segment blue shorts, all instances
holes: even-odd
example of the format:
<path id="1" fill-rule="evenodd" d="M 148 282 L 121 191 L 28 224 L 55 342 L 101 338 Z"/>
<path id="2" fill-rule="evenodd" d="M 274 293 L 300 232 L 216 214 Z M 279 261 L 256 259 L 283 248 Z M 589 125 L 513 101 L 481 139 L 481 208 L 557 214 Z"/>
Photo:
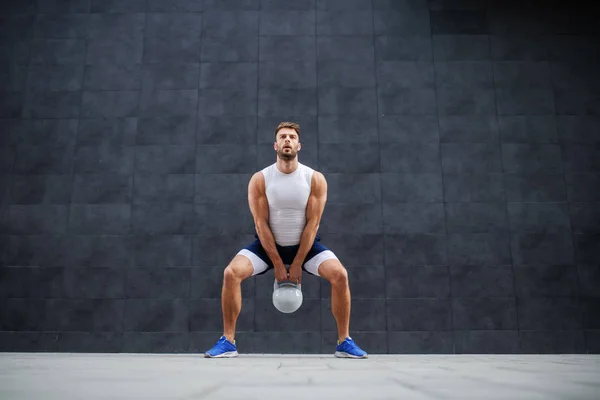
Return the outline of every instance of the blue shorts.
<path id="1" fill-rule="evenodd" d="M 272 262 L 263 247 L 257 234 L 255 234 L 255 241 L 238 252 L 238 254 L 248 257 L 252 263 L 254 270 L 253 275 L 259 275 L 263 274 L 274 267 Z M 303 270 L 315 276 L 319 276 L 318 271 L 319 265 L 324 261 L 328 259 L 337 259 L 336 255 L 330 250 L 323 245 L 320 241 L 320 235 L 317 234 L 312 246 L 307 254 L 302 267 Z M 277 250 L 285 265 L 290 265 L 293 261 L 299 248 L 299 244 L 290 246 L 281 246 L 276 244 Z"/>

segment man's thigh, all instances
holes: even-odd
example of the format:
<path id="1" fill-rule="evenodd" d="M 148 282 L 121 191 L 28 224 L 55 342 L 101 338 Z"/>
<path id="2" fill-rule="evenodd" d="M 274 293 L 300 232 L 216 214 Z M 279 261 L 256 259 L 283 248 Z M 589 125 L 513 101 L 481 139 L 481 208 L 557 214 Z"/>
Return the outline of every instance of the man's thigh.
<path id="1" fill-rule="evenodd" d="M 258 239 L 253 242 L 244 248 L 240 250 L 237 254 L 245 256 L 251 261 L 253 267 L 253 271 L 252 276 L 261 275 L 267 272 L 268 270 L 273 268 L 273 265 L 266 252 Z"/>
<path id="2" fill-rule="evenodd" d="M 325 261 L 331 259 L 338 259 L 334 252 L 329 249 L 325 246 L 319 241 L 315 241 L 313 244 L 306 257 L 302 269 L 313 275 L 321 277 L 318 271 L 320 265 Z"/>

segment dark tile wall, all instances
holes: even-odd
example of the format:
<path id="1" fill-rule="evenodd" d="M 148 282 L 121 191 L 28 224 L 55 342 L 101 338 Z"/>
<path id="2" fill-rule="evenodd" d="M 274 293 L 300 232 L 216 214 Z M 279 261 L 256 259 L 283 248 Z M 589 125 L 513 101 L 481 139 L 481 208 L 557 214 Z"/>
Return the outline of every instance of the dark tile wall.
<path id="1" fill-rule="evenodd" d="M 273 129 L 282 119 L 301 122 L 303 145 L 299 160 L 323 172 L 329 183 L 329 198 L 320 234 L 348 269 L 353 297 L 351 334 L 370 353 L 579 353 L 600 351 L 600 34 L 598 15 L 576 3 L 419 0 L 119 0 L 22 0 L 5 2 L 0 10 L 1 99 L 0 104 L 0 351 L 153 352 L 203 352 L 221 335 L 220 292 L 223 268 L 238 250 L 253 240 L 253 225 L 245 194 L 251 173 L 273 162 Z M 336 335 L 330 308 L 330 285 L 325 281 L 305 276 L 303 308 L 291 316 L 278 313 L 271 304 L 272 275 L 246 280 L 237 338 L 240 352 L 333 353 Z"/>

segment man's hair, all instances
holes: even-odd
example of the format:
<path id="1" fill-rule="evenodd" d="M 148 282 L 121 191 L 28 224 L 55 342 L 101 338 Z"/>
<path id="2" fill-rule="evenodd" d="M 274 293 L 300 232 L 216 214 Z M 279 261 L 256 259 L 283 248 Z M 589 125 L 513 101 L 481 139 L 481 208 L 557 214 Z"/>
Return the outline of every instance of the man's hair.
<path id="1" fill-rule="evenodd" d="M 285 128 L 290 128 L 295 130 L 299 137 L 300 135 L 300 128 L 299 124 L 292 122 L 280 122 L 275 131 L 275 138 L 277 138 L 277 134 L 280 129 Z"/>

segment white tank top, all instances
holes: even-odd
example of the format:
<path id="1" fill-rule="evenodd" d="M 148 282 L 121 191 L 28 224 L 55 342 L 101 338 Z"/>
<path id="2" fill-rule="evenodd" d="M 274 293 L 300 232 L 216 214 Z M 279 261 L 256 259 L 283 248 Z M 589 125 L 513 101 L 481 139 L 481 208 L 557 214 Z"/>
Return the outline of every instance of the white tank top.
<path id="1" fill-rule="evenodd" d="M 306 223 L 306 208 L 311 189 L 311 182 L 314 169 L 300 163 L 294 172 L 288 174 L 282 173 L 277 167 L 275 163 L 261 170 L 265 180 L 266 194 L 269 206 L 269 224 L 276 243 L 282 246 L 298 245 Z"/>

